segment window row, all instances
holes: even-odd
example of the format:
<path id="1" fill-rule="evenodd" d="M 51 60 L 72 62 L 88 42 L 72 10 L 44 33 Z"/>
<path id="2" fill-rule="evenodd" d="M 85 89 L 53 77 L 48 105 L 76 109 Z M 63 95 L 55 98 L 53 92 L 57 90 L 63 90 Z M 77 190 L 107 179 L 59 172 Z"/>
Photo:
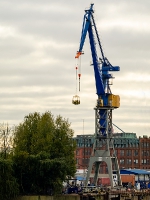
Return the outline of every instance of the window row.
<path id="1" fill-rule="evenodd" d="M 139 144 L 137 143 L 133 144 L 135 143 L 131 144 L 114 144 L 114 148 L 123 148 L 134 147 L 138 148 L 139 146 Z"/>
<path id="2" fill-rule="evenodd" d="M 76 154 L 77 156 L 81 155 L 85 156 L 83 155 L 87 155 L 90 156 L 92 151 L 90 150 L 92 149 L 83 149 L 82 151 L 76 150 Z"/>
<path id="3" fill-rule="evenodd" d="M 150 147 L 150 143 L 146 142 L 142 142 L 141 145 L 143 147 Z"/>
<path id="4" fill-rule="evenodd" d="M 132 159 L 120 159 L 120 165 L 126 165 L 124 164 L 131 165 L 132 163 Z M 150 163 L 149 159 L 142 159 L 141 162 L 141 164 L 150 164 Z M 138 159 L 134 159 L 133 161 L 133 165 L 134 163 L 135 165 L 139 163 Z"/>
<path id="5" fill-rule="evenodd" d="M 135 156 L 139 156 L 139 150 L 122 150 L 118 151 L 118 156 L 120 153 L 120 156 L 133 156 L 131 155 Z M 141 154 L 143 156 L 149 156 L 150 154 L 150 152 L 148 151 L 142 151 Z"/>

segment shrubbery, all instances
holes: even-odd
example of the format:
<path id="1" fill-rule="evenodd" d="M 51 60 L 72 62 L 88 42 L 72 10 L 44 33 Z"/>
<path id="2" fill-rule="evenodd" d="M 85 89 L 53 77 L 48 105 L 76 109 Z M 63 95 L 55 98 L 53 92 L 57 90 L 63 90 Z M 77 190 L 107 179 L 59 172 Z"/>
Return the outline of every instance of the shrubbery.
<path id="1" fill-rule="evenodd" d="M 0 198 L 1 200 L 5 199 L 6 200 L 19 194 L 24 195 L 33 195 L 44 194 L 48 195 L 58 193 L 61 191 L 62 182 L 65 180 L 68 175 L 73 176 L 76 170 L 75 164 L 74 153 L 76 145 L 72 139 L 73 135 L 73 131 L 70 127 L 69 121 L 64 119 L 60 116 L 54 117 L 49 111 L 41 115 L 36 112 L 25 117 L 23 123 L 21 123 L 16 127 L 14 135 L 13 152 L 11 156 L 9 154 L 9 159 L 5 158 L 0 160 Z"/>

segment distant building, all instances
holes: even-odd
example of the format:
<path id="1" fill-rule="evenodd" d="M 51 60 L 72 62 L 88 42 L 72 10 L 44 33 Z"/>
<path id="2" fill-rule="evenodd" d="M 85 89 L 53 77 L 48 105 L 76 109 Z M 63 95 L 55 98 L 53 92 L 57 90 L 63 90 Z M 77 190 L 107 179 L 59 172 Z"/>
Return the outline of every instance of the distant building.
<path id="1" fill-rule="evenodd" d="M 120 169 L 150 169 L 150 139 L 149 137 L 145 135 L 142 137 L 137 138 L 136 133 L 115 133 L 113 134 L 114 140 L 114 146 L 118 160 L 118 163 L 120 167 Z M 78 135 L 73 139 L 77 141 L 77 146 L 75 154 L 76 162 L 77 169 L 82 169 L 86 170 L 88 167 L 89 159 L 93 149 L 94 139 L 94 134 L 87 135 L 85 134 L 83 135 Z M 100 172 L 98 173 L 107 173 L 107 167 L 105 163 L 100 164 Z"/>
<path id="2" fill-rule="evenodd" d="M 77 146 L 75 154 L 77 169 L 87 169 L 90 156 L 92 152 L 94 141 L 94 136 L 93 134 L 89 135 L 85 135 L 86 134 L 82 135 L 76 135 L 78 136 L 73 139 L 76 140 Z"/>

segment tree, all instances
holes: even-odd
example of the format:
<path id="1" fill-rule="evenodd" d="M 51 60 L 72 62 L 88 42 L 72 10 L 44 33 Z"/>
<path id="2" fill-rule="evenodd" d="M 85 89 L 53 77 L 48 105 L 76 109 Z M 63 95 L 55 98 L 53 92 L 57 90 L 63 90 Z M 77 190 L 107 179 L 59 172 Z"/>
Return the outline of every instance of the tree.
<path id="1" fill-rule="evenodd" d="M 0 199 L 3 200 L 8 200 L 12 198 L 17 196 L 19 192 L 19 188 L 16 178 L 14 177 L 13 166 L 13 162 L 11 160 L 7 159 L 0 158 Z"/>
<path id="2" fill-rule="evenodd" d="M 24 117 L 24 122 L 20 124 L 15 130 L 14 139 L 14 159 L 16 175 L 18 179 L 20 187 L 20 191 L 24 194 L 31 193 L 40 193 L 45 194 L 52 189 L 58 191 L 66 177 L 67 176 L 73 176 L 76 170 L 75 165 L 74 153 L 76 145 L 72 138 L 74 131 L 70 128 L 70 124 L 67 119 L 63 119 L 60 115 L 55 118 L 50 112 L 46 112 L 40 116 L 40 113 L 35 112 Z"/>
<path id="3" fill-rule="evenodd" d="M 0 157 L 4 158 L 5 159 L 6 159 L 8 155 L 9 158 L 9 153 L 10 155 L 12 149 L 13 135 L 13 128 L 15 127 L 11 127 L 11 128 L 7 125 L 9 124 L 5 124 L 4 123 L 0 124 L 0 146 L 1 150 L 0 153 Z"/>

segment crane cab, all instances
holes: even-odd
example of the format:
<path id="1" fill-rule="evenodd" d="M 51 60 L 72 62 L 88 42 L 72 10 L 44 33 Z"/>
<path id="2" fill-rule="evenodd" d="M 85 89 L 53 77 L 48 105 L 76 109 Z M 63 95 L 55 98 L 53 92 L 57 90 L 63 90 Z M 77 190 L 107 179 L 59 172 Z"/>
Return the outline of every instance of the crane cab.
<path id="1" fill-rule="evenodd" d="M 80 97 L 77 95 L 75 95 L 74 97 L 73 95 L 72 104 L 76 105 L 80 104 Z"/>

